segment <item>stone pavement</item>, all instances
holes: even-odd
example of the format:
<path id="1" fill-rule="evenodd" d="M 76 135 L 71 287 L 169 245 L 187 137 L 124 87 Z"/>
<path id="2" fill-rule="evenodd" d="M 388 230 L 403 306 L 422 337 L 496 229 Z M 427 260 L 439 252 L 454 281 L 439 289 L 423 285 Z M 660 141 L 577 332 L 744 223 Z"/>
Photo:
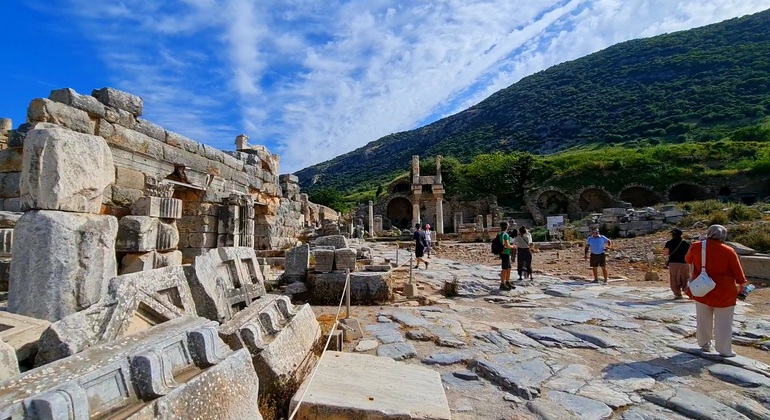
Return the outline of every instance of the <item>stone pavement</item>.
<path id="1" fill-rule="evenodd" d="M 695 344 L 695 313 L 692 301 L 673 301 L 667 287 L 633 287 L 618 281 L 603 286 L 539 275 L 532 281 L 519 284 L 514 291 L 498 291 L 498 269 L 488 266 L 463 264 L 451 260 L 432 258 L 429 270 L 415 270 L 415 278 L 425 286 L 422 294 L 431 296 L 431 306 L 359 307 L 355 309 L 364 326 L 366 343 L 358 351 L 430 367 L 440 372 L 454 419 L 500 418 L 591 419 L 675 419 L 688 418 L 721 419 L 770 419 L 770 345 L 770 316 L 753 313 L 750 301 L 736 306 L 734 338 L 736 358 L 725 359 L 714 353 L 702 353 Z M 459 281 L 461 295 L 450 299 L 439 295 L 445 280 Z M 395 258 L 393 246 L 373 245 L 374 258 Z"/>

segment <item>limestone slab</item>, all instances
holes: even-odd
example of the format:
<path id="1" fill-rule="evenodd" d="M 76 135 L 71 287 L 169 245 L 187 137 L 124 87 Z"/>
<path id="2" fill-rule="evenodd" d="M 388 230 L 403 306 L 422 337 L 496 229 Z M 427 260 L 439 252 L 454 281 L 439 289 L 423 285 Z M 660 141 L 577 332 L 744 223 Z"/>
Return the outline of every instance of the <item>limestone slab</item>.
<path id="1" fill-rule="evenodd" d="M 306 281 L 308 272 L 310 266 L 309 261 L 310 252 L 307 244 L 292 248 L 286 251 L 285 271 L 283 277 L 285 283 L 291 283 L 299 281 Z"/>
<path id="2" fill-rule="evenodd" d="M 725 405 L 704 395 L 685 388 L 680 388 L 676 389 L 666 389 L 642 395 L 645 399 L 660 406 L 668 408 L 688 417 L 707 420 L 747 420 L 748 417 Z"/>
<path id="3" fill-rule="evenodd" d="M 130 112 L 135 117 L 141 116 L 143 109 L 143 101 L 141 97 L 109 87 L 106 87 L 101 89 L 96 89 L 92 91 L 91 95 L 104 105 Z"/>
<path id="4" fill-rule="evenodd" d="M 107 281 L 118 273 L 115 252 L 115 240 L 118 226 L 117 219 L 112 216 L 82 214 L 40 210 L 27 212 L 19 221 L 15 229 L 8 306 L 9 312 L 54 321 L 86 308 L 97 302 L 106 290 Z"/>
<path id="5" fill-rule="evenodd" d="M 715 364 L 707 367 L 707 369 L 712 375 L 722 380 L 744 387 L 759 387 L 761 386 L 770 387 L 770 377 L 738 367 L 724 364 Z"/>
<path id="6" fill-rule="evenodd" d="M 79 133 L 59 128 L 52 129 L 34 129 L 29 131 L 24 141 L 23 161 L 20 186 L 20 196 L 23 210 L 33 209 L 58 210 L 88 213 L 100 213 L 104 189 L 115 181 L 115 173 L 111 151 L 104 139 L 97 136 Z"/>
<path id="7" fill-rule="evenodd" d="M 549 347 L 586 348 L 598 348 L 593 344 L 589 343 L 566 332 L 550 327 L 541 327 L 543 328 L 531 329 L 525 329 L 521 331 L 529 337 L 538 341 L 542 344 Z"/>
<path id="8" fill-rule="evenodd" d="M 540 396 L 541 385 L 554 374 L 552 370 L 540 357 L 526 360 L 517 359 L 514 355 L 503 354 L 499 356 L 494 356 L 490 360 L 478 359 L 474 362 L 476 372 L 481 376 L 487 378 L 503 387 L 503 388 L 516 395 L 527 400 L 532 400 Z"/>
<path id="9" fill-rule="evenodd" d="M 391 274 L 387 272 L 351 272 L 350 276 L 351 288 L 351 303 L 356 304 L 369 304 L 388 301 L 390 294 L 389 279 Z M 308 285 L 312 295 L 309 300 L 311 304 L 338 304 L 344 288 L 346 276 L 345 272 L 334 272 L 330 273 L 308 273 Z"/>
<path id="10" fill-rule="evenodd" d="M 340 235 L 330 235 L 328 236 L 324 236 L 316 239 L 314 243 L 317 246 L 330 246 L 334 248 L 334 249 L 347 248 L 348 244 L 347 240 L 344 236 Z"/>
<path id="11" fill-rule="evenodd" d="M 306 393 L 298 412 L 297 419 L 333 418 L 338 420 L 370 418 L 387 418 L 437 420 L 451 419 L 451 414 L 439 373 L 417 365 L 400 363 L 387 358 L 352 353 L 326 352 L 319 363 L 314 381 L 310 384 L 304 383 L 292 399 L 291 409 L 297 405 L 301 396 Z"/>
<path id="12" fill-rule="evenodd" d="M 147 196 L 141 198 L 131 205 L 131 211 L 133 215 L 146 216 L 168 219 L 180 219 L 182 216 L 182 200 L 168 197 L 161 197 Z"/>
<path id="13" fill-rule="evenodd" d="M 35 365 L 42 365 L 83 351 L 88 348 L 148 329 L 154 326 L 185 315 L 196 315 L 195 306 L 181 266 L 177 266 L 118 276 L 109 281 L 108 290 L 99 302 L 85 310 L 70 315 L 52 324 L 41 336 Z"/>
<path id="14" fill-rule="evenodd" d="M 38 342 L 43 332 L 49 327 L 51 323 L 47 321 L 11 313 L 10 312 L 0 311 L 0 339 L 13 347 L 19 361 L 25 361 L 35 355 L 38 349 Z"/>
<path id="15" fill-rule="evenodd" d="M 398 361 L 411 358 L 417 356 L 416 350 L 411 343 L 403 342 L 397 342 L 393 343 L 380 345 L 377 349 L 377 356 L 382 357 L 390 358 Z"/>
<path id="16" fill-rule="evenodd" d="M 15 350 L 12 346 L 6 343 L 0 338 L 0 381 L 7 379 L 20 373 L 18 362 Z"/>

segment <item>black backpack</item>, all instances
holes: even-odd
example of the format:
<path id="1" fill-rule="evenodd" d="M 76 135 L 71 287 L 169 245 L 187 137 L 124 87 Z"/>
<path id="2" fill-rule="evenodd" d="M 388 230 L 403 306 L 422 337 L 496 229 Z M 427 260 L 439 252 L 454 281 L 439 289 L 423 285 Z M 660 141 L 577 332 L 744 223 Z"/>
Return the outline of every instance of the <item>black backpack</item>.
<path id="1" fill-rule="evenodd" d="M 504 245 L 502 241 L 501 240 L 501 235 L 502 234 L 498 233 L 491 243 L 491 250 L 494 255 L 499 255 L 504 249 Z"/>

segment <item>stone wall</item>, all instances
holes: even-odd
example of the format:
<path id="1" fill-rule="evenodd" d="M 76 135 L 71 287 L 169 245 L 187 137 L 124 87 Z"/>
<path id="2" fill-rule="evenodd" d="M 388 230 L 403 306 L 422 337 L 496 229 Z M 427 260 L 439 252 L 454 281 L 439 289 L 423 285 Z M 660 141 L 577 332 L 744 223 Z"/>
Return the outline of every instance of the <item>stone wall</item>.
<path id="1" fill-rule="evenodd" d="M 31 101 L 27 114 L 28 122 L 6 134 L 11 122 L 5 118 L 0 129 L 0 145 L 9 145 L 0 154 L 0 211 L 23 211 L 20 198 L 20 177 L 25 136 L 31 128 L 61 127 L 74 132 L 103 137 L 111 152 L 113 161 L 108 170 L 114 172 L 114 180 L 104 191 L 99 212 L 122 219 L 128 215 L 159 218 L 163 227 L 173 230 L 171 238 L 178 236 L 178 244 L 170 248 L 121 249 L 127 253 L 181 250 L 185 263 L 217 246 L 247 246 L 259 249 L 280 249 L 293 245 L 302 227 L 308 223 L 305 218 L 313 204 L 301 202 L 296 177 L 279 178 L 279 158 L 262 146 L 248 146 L 245 136 L 239 136 L 238 151 L 225 152 L 197 142 L 142 119 L 143 101 L 139 97 L 110 88 L 95 90 L 89 95 L 81 95 L 71 89 L 66 88 L 52 91 L 48 99 L 39 98 Z M 138 214 L 135 204 L 150 197 L 166 199 L 181 205 L 181 214 L 168 215 L 150 214 L 143 207 Z"/>

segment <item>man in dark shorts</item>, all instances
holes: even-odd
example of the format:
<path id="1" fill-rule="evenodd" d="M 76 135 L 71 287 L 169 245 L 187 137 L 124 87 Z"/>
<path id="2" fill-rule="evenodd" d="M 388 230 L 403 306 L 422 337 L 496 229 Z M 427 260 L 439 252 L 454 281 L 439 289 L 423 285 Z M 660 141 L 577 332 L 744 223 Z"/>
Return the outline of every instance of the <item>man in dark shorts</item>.
<path id="1" fill-rule="evenodd" d="M 501 269 L 500 278 L 501 282 L 500 287 L 501 290 L 510 290 L 515 288 L 510 281 L 510 278 L 512 266 L 511 255 L 512 257 L 512 250 L 516 249 L 511 243 L 510 237 L 507 231 L 509 227 L 509 223 L 505 221 L 500 223 L 500 231 L 498 234 L 500 241 L 503 245 L 503 249 L 500 254 L 501 262 Z"/>
<path id="2" fill-rule="evenodd" d="M 415 226 L 415 230 L 413 234 L 413 237 L 415 241 L 415 250 L 416 264 L 414 268 L 419 268 L 420 262 L 425 262 L 425 269 L 429 268 L 428 267 L 428 262 L 423 260 L 424 253 L 427 246 L 427 241 L 424 233 L 425 232 L 421 230 L 421 226 L 418 222 Z"/>
<path id="3" fill-rule="evenodd" d="M 592 270 L 594 278 L 593 283 L 599 283 L 598 276 L 598 267 L 601 267 L 603 275 L 603 281 L 606 285 L 608 281 L 608 274 L 606 266 L 606 251 L 611 244 L 611 240 L 605 236 L 600 234 L 598 228 L 594 228 L 591 235 L 587 239 L 584 251 L 584 259 L 589 260 L 589 250 L 590 252 L 590 266 Z"/>

